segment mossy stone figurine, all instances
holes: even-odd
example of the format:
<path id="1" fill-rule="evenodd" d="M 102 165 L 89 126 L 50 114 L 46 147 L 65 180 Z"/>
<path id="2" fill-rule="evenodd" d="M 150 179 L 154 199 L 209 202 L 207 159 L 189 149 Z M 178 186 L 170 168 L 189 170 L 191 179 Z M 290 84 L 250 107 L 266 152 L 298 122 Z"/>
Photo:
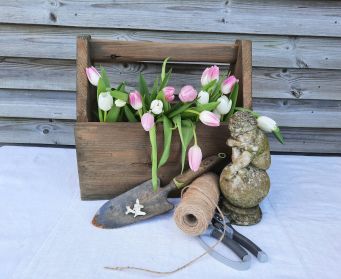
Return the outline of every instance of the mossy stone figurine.
<path id="1" fill-rule="evenodd" d="M 250 225 L 258 223 L 261 220 L 262 214 L 259 204 L 269 192 L 270 184 L 270 180 L 266 170 L 270 167 L 271 161 L 269 144 L 268 139 L 264 132 L 257 127 L 257 122 L 255 118 L 251 113 L 244 111 L 237 111 L 229 120 L 229 128 L 231 137 L 227 141 L 227 145 L 232 148 L 232 162 L 223 169 L 220 178 L 220 186 L 223 196 L 221 203 L 223 211 L 230 218 L 231 222 L 240 225 Z"/>

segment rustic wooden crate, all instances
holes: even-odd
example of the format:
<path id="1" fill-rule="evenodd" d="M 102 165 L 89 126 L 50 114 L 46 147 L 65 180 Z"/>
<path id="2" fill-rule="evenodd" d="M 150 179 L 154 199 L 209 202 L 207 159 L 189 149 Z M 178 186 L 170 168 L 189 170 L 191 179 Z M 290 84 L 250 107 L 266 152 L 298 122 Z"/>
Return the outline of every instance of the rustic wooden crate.
<path id="1" fill-rule="evenodd" d="M 171 57 L 172 62 L 228 63 L 233 73 L 239 80 L 239 95 L 237 105 L 250 109 L 252 105 L 251 80 L 252 69 L 251 48 L 251 41 L 238 40 L 233 44 L 186 44 L 143 42 L 109 41 L 95 40 L 88 36 L 80 36 L 77 40 L 77 121 L 75 129 L 75 136 L 81 196 L 82 200 L 97 199 L 109 199 L 130 189 L 136 185 L 151 178 L 150 143 L 148 133 L 143 130 L 140 123 L 98 123 L 92 113 L 97 106 L 95 89 L 87 80 L 85 68 L 97 62 L 109 62 L 113 63 L 124 62 L 160 61 L 167 57 Z M 198 123 L 197 127 L 198 139 L 204 157 L 221 152 L 231 152 L 225 143 L 228 136 L 228 131 L 226 122 L 217 128 L 204 126 Z M 178 135 L 174 133 L 169 162 L 159 170 L 159 176 L 163 184 L 168 182 L 180 172 L 180 158 L 181 148 Z M 162 129 L 158 128 L 158 142 L 160 155 L 163 144 L 162 140 Z"/>

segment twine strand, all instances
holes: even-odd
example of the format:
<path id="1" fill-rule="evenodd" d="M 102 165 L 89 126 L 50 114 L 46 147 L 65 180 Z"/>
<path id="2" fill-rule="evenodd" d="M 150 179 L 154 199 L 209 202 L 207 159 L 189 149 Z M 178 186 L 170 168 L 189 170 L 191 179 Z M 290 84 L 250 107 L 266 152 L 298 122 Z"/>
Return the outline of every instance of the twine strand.
<path id="1" fill-rule="evenodd" d="M 174 214 L 174 219 L 179 228 L 187 234 L 194 236 L 199 235 L 207 229 L 216 209 L 224 220 L 224 215 L 218 205 L 219 195 L 218 179 L 216 175 L 212 173 L 208 173 L 198 178 L 190 185 L 183 188 L 181 192 L 181 202 L 177 207 Z M 226 225 L 224 222 L 223 227 L 223 232 L 220 238 L 203 253 L 177 268 L 169 271 L 160 271 L 141 267 L 125 266 L 103 267 L 106 269 L 116 271 L 132 270 L 141 271 L 158 275 L 170 275 L 180 271 L 188 267 L 212 251 L 223 239 L 226 231 Z M 188 222 L 188 215 L 193 216 L 193 222 Z M 197 222 L 194 221 L 195 218 Z"/>

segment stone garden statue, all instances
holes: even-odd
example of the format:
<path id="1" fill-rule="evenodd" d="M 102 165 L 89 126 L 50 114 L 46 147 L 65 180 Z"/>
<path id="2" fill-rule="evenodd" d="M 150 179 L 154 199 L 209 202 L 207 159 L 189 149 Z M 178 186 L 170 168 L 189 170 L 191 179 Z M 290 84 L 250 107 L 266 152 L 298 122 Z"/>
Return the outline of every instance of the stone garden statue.
<path id="1" fill-rule="evenodd" d="M 268 139 L 264 132 L 258 128 L 256 119 L 248 112 L 242 111 L 237 111 L 229 120 L 229 128 L 231 137 L 227 141 L 227 145 L 232 148 L 232 162 L 223 169 L 220 178 L 220 187 L 223 195 L 222 204 L 222 208 L 233 223 L 240 225 L 250 225 L 258 223 L 261 219 L 262 215 L 259 204 L 269 192 L 270 184 L 270 180 L 266 171 L 269 167 L 271 162 L 270 152 Z"/>

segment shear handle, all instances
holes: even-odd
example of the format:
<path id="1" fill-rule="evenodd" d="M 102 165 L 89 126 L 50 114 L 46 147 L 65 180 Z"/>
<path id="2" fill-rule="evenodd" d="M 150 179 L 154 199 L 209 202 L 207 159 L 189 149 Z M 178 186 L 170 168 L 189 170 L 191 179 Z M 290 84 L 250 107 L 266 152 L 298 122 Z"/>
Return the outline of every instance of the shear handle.
<path id="1" fill-rule="evenodd" d="M 243 261 L 245 261 L 250 257 L 246 251 L 235 241 L 225 236 L 224 237 L 222 240 L 222 243 L 229 248 Z M 216 229 L 215 229 L 211 232 L 211 236 L 218 240 L 221 238 L 222 234 L 223 233 Z"/>
<path id="2" fill-rule="evenodd" d="M 246 237 L 234 229 L 233 230 L 232 239 L 237 242 L 249 251 L 261 262 L 266 262 L 268 259 L 267 254 L 260 249 L 256 244 Z"/>

